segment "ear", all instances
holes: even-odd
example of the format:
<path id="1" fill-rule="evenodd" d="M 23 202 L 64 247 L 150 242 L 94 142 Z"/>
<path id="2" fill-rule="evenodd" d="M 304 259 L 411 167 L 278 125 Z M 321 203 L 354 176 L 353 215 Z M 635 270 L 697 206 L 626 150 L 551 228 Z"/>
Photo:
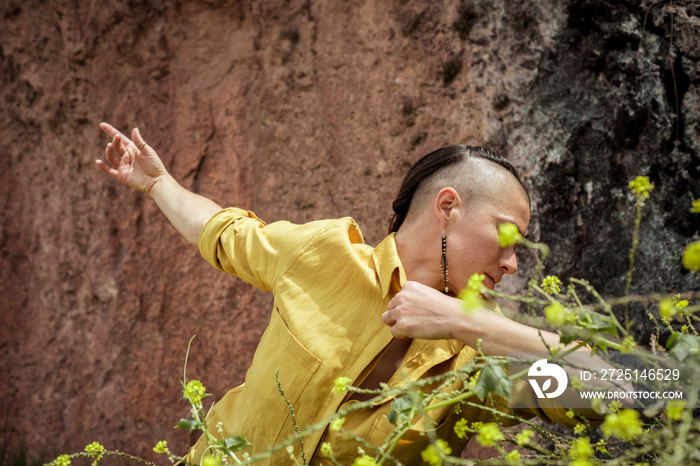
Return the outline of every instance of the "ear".
<path id="1" fill-rule="evenodd" d="M 437 195 L 434 202 L 434 212 L 442 226 L 446 225 L 448 221 L 453 215 L 453 211 L 457 206 L 461 204 L 461 198 L 455 189 L 451 187 L 445 187 L 440 190 Z"/>

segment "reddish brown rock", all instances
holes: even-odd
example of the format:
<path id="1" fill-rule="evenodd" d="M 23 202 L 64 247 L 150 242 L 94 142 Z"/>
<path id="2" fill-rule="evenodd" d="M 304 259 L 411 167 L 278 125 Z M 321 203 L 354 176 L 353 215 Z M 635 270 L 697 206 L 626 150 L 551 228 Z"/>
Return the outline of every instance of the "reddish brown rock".
<path id="1" fill-rule="evenodd" d="M 214 270 L 170 227 L 150 199 L 116 184 L 93 166 L 107 141 L 96 126 L 105 119 L 126 131 L 136 125 L 182 184 L 223 204 L 249 208 L 268 221 L 287 219 L 298 222 L 349 214 L 359 222 L 369 243 L 376 244 L 386 232 L 392 198 L 406 169 L 421 154 L 450 142 L 474 141 L 507 147 L 534 189 L 536 212 L 546 212 L 549 220 L 533 219 L 534 236 L 546 239 L 565 256 L 556 266 L 564 273 L 575 272 L 588 247 L 601 251 L 595 262 L 584 260 L 583 272 L 610 294 L 622 294 L 631 212 L 610 223 L 600 209 L 625 209 L 625 182 L 638 174 L 654 174 L 660 193 L 650 204 L 654 219 L 642 231 L 657 246 L 642 250 L 639 269 L 655 264 L 661 276 L 647 280 L 643 288 L 692 289 L 698 278 L 678 272 L 679 247 L 698 236 L 698 220 L 689 216 L 685 203 L 700 196 L 698 181 L 698 67 L 697 8 L 683 3 L 652 8 L 644 2 L 474 1 L 354 1 L 172 2 L 168 1 L 96 2 L 9 0 L 0 6 L 0 72 L 2 76 L 0 123 L 0 405 L 5 423 L 0 442 L 5 460 L 24 450 L 33 458 L 80 450 L 91 441 L 152 459 L 155 442 L 166 438 L 174 451 L 183 452 L 193 439 L 171 427 L 189 411 L 178 395 L 187 342 L 194 335 L 187 376 L 202 379 L 215 400 L 241 381 L 268 316 L 272 298 Z M 597 153 L 618 164 L 596 176 Z M 612 191 L 616 205 L 586 201 L 609 198 Z M 619 239 L 621 246 L 608 250 L 600 246 Z M 674 38 L 669 35 L 671 16 L 677 22 Z M 595 263 L 607 264 L 606 272 L 597 274 Z M 508 286 L 516 290 L 524 279 L 513 279 Z M 571 202 L 581 213 L 572 217 Z"/>

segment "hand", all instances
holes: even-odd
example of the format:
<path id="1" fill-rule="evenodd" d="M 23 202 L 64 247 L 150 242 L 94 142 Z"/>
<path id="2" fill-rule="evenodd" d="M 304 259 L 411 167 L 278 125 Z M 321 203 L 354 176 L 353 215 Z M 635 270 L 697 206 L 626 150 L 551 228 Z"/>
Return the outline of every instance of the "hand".
<path id="1" fill-rule="evenodd" d="M 112 142 L 107 144 L 105 152 L 105 161 L 97 159 L 96 164 L 106 174 L 129 187 L 149 194 L 155 184 L 168 173 L 156 152 L 149 146 L 145 142 L 137 128 L 133 128 L 131 141 L 108 123 L 101 123 L 100 128 L 112 138 Z"/>
<path id="2" fill-rule="evenodd" d="M 400 292 L 395 295 L 388 305 L 388 311 L 382 315 L 382 321 L 391 328 L 391 333 L 396 337 L 405 337 L 425 339 L 450 339 L 455 337 L 455 331 L 459 322 L 467 318 L 463 311 L 459 300 L 446 295 L 432 288 L 417 282 L 407 281 Z"/>

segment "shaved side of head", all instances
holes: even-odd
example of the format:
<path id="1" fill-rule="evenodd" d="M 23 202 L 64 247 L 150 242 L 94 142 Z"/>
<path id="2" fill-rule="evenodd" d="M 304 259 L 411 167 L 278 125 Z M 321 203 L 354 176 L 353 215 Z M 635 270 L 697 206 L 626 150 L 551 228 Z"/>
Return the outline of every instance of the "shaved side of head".
<path id="1" fill-rule="evenodd" d="M 394 215 L 389 228 L 390 233 L 397 232 L 408 216 L 410 210 L 412 217 L 437 195 L 442 188 L 451 187 L 455 189 L 465 203 L 475 199 L 481 193 L 486 193 L 487 187 L 495 188 L 499 183 L 512 177 L 517 181 L 529 204 L 530 197 L 514 166 L 499 152 L 479 146 L 451 145 L 436 150 L 420 158 L 409 170 L 404 178 L 396 198 L 392 204 Z M 497 195 L 497 190 L 491 193 Z"/>
<path id="2" fill-rule="evenodd" d="M 413 198 L 406 220 L 410 222 L 419 212 L 429 207 L 441 189 L 451 187 L 455 189 L 464 203 L 468 206 L 473 205 L 484 199 L 491 198 L 498 194 L 498 186 L 503 184 L 504 177 L 512 176 L 506 169 L 494 163 L 484 159 L 473 157 L 466 157 L 461 161 L 444 167 L 420 184 Z M 528 195 L 523 188 L 523 194 Z"/>

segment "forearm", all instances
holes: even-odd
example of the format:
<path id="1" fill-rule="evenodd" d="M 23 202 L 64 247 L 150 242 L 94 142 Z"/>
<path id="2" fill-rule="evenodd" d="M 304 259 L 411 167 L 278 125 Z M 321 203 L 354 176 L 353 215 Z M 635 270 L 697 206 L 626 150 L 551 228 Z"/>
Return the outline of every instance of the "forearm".
<path id="1" fill-rule="evenodd" d="M 167 174 L 161 177 L 153 186 L 149 194 L 174 227 L 193 245 L 197 246 L 200 233 L 204 226 L 211 217 L 222 209 L 218 204 L 207 198 L 194 193 L 184 188 L 171 175 Z"/>
<path id="2" fill-rule="evenodd" d="M 588 347 L 577 342 L 561 345 L 559 335 L 548 331 L 527 326 L 490 311 L 482 311 L 477 315 L 464 314 L 455 327 L 455 339 L 475 348 L 480 339 L 481 351 L 488 356 L 500 356 L 523 357 L 528 353 L 531 358 L 549 359 L 549 349 L 559 348 L 559 354 L 562 358 L 559 365 L 566 371 L 570 380 L 578 376 L 582 368 L 598 374 L 603 369 L 609 370 L 613 368 L 597 355 L 592 353 Z M 604 381 L 599 377 L 589 383 L 593 388 L 620 391 L 630 391 L 634 388 L 628 383 L 620 386 Z M 568 390 L 560 401 L 565 403 L 574 400 L 580 405 L 582 401 L 579 394 Z M 593 413 L 587 411 L 587 417 Z M 521 353 L 516 356 L 514 352 Z"/>
<path id="3" fill-rule="evenodd" d="M 484 354 L 492 356 L 507 356 L 510 351 L 549 351 L 548 347 L 550 348 L 559 346 L 559 336 L 553 333 L 524 325 L 494 312 L 484 310 L 476 314 L 462 314 L 453 327 L 453 338 L 475 348 L 479 339 L 481 340 L 481 348 Z"/>

